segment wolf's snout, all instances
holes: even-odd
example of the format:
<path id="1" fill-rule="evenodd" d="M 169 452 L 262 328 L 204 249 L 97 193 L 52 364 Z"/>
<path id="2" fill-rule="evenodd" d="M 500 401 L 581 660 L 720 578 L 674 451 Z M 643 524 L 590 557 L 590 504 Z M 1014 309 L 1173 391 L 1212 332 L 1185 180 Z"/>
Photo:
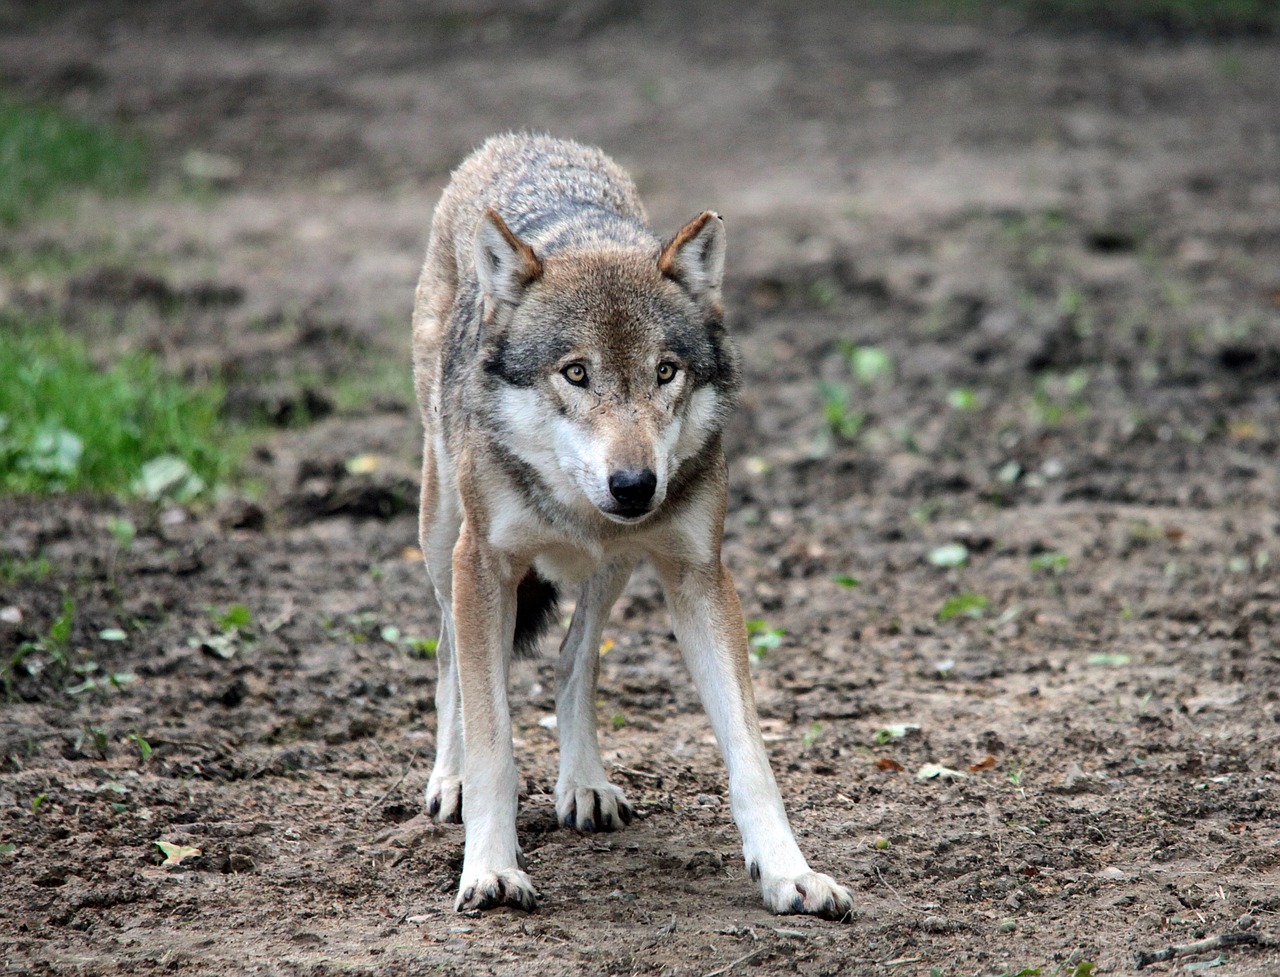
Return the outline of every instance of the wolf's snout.
<path id="1" fill-rule="evenodd" d="M 646 510 L 655 493 L 658 478 L 651 469 L 618 471 L 610 475 L 608 482 L 610 493 L 623 509 L 632 512 L 641 512 Z"/>

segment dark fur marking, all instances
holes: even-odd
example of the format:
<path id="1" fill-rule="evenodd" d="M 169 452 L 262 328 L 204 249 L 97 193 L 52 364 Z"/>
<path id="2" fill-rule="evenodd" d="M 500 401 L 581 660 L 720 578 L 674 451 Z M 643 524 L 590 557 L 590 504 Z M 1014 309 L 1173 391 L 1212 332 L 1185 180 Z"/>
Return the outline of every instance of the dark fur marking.
<path id="1" fill-rule="evenodd" d="M 531 569 L 526 574 L 517 587 L 516 602 L 516 615 L 513 648 L 517 658 L 527 658 L 536 656 L 540 640 L 554 622 L 558 611 L 558 591 L 554 584 L 548 582 Z"/>

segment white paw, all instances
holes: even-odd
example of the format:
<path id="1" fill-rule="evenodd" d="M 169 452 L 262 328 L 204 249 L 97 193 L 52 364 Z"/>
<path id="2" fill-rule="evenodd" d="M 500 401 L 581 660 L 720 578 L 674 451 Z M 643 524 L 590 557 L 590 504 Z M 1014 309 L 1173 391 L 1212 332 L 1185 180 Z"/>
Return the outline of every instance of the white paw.
<path id="1" fill-rule="evenodd" d="M 462 823 L 462 779 L 456 776 L 437 776 L 433 774 L 428 783 L 425 797 L 428 814 L 438 822 L 458 824 Z"/>
<path id="2" fill-rule="evenodd" d="M 481 872 L 471 879 L 464 875 L 455 904 L 455 911 L 483 910 L 502 905 L 510 905 L 531 913 L 536 909 L 537 894 L 528 875 L 521 870 L 513 868 L 494 872 Z"/>
<path id="3" fill-rule="evenodd" d="M 618 830 L 630 823 L 635 815 L 622 790 L 606 782 L 588 785 L 574 784 L 564 787 L 557 785 L 557 816 L 560 823 L 581 833 Z"/>
<path id="4" fill-rule="evenodd" d="M 853 901 L 851 894 L 827 875 L 814 872 L 807 872 L 793 878 L 765 877 L 760 879 L 765 907 L 775 914 L 811 914 L 836 921 L 850 921 L 852 917 Z M 759 878 L 759 870 L 754 864 L 751 868 L 753 877 Z"/>

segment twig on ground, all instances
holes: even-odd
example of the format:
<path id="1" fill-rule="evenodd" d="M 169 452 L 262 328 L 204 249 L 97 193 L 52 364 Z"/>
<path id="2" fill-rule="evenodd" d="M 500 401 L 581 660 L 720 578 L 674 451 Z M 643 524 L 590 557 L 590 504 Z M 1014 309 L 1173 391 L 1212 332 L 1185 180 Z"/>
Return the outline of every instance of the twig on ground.
<path id="1" fill-rule="evenodd" d="M 404 781 L 417 758 L 420 751 L 420 747 L 414 751 L 399 777 L 387 790 L 382 796 L 367 809 L 366 815 L 370 814 L 382 805 L 390 796 Z"/>
<path id="2" fill-rule="evenodd" d="M 880 881 L 889 891 L 900 906 L 910 912 L 915 913 L 926 918 L 936 918 L 946 920 L 958 927 L 966 927 L 965 923 L 937 912 L 920 909 L 909 905 L 898 892 L 896 888 L 885 879 L 877 866 L 875 872 Z"/>
<path id="3" fill-rule="evenodd" d="M 662 775 L 654 774 L 623 766 L 616 763 L 612 765 L 614 771 L 632 776 L 659 782 L 663 780 Z"/>
<path id="4" fill-rule="evenodd" d="M 764 952 L 768 948 L 764 947 L 760 947 L 732 961 L 720 968 L 705 974 L 704 977 L 719 977 L 738 965 L 746 962 Z"/>
<path id="5" fill-rule="evenodd" d="M 1260 934 L 1253 932 L 1229 932 L 1184 945 L 1171 945 L 1160 951 L 1138 952 L 1136 965 L 1137 969 L 1142 969 L 1151 963 L 1167 961 L 1177 957 L 1198 954 L 1230 947 L 1260 943 Z"/>

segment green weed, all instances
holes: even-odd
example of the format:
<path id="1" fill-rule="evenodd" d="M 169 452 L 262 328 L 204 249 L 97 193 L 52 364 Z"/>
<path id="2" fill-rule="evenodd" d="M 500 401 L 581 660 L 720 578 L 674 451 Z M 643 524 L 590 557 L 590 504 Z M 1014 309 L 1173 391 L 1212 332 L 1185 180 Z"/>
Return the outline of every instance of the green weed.
<path id="1" fill-rule="evenodd" d="M 53 108 L 22 103 L 0 95 L 0 225 L 14 226 L 63 197 L 68 189 L 90 189 L 106 194 L 118 194 L 136 190 L 144 184 L 147 172 L 147 153 L 141 140 L 71 116 Z"/>
<path id="2" fill-rule="evenodd" d="M 827 430 L 832 437 L 839 441 L 851 441 L 856 439 L 862 430 L 866 420 L 865 413 L 852 407 L 850 403 L 851 393 L 848 388 L 837 384 L 824 382 L 819 385 L 819 390 L 823 400 L 823 415 Z"/>
<path id="3" fill-rule="evenodd" d="M 37 583 L 49 577 L 52 572 L 52 566 L 44 556 L 26 559 L 6 555 L 0 557 L 0 583 L 9 586 L 24 583 Z"/>
<path id="4" fill-rule="evenodd" d="M 942 606 L 937 614 L 937 618 L 941 623 L 958 616 L 977 618 L 984 616 L 990 604 L 990 600 L 983 595 L 967 592 L 949 598 Z"/>
<path id="5" fill-rule="evenodd" d="M 165 497 L 185 498 L 200 494 L 230 474 L 232 462 L 219 412 L 223 392 L 217 386 L 194 386 L 164 373 L 152 357 L 129 356 L 103 370 L 92 362 L 83 344 L 65 333 L 53 322 L 30 322 L 0 313 L 0 492 L 41 494 L 69 490 L 91 490 L 135 494 L 154 499 Z"/>

